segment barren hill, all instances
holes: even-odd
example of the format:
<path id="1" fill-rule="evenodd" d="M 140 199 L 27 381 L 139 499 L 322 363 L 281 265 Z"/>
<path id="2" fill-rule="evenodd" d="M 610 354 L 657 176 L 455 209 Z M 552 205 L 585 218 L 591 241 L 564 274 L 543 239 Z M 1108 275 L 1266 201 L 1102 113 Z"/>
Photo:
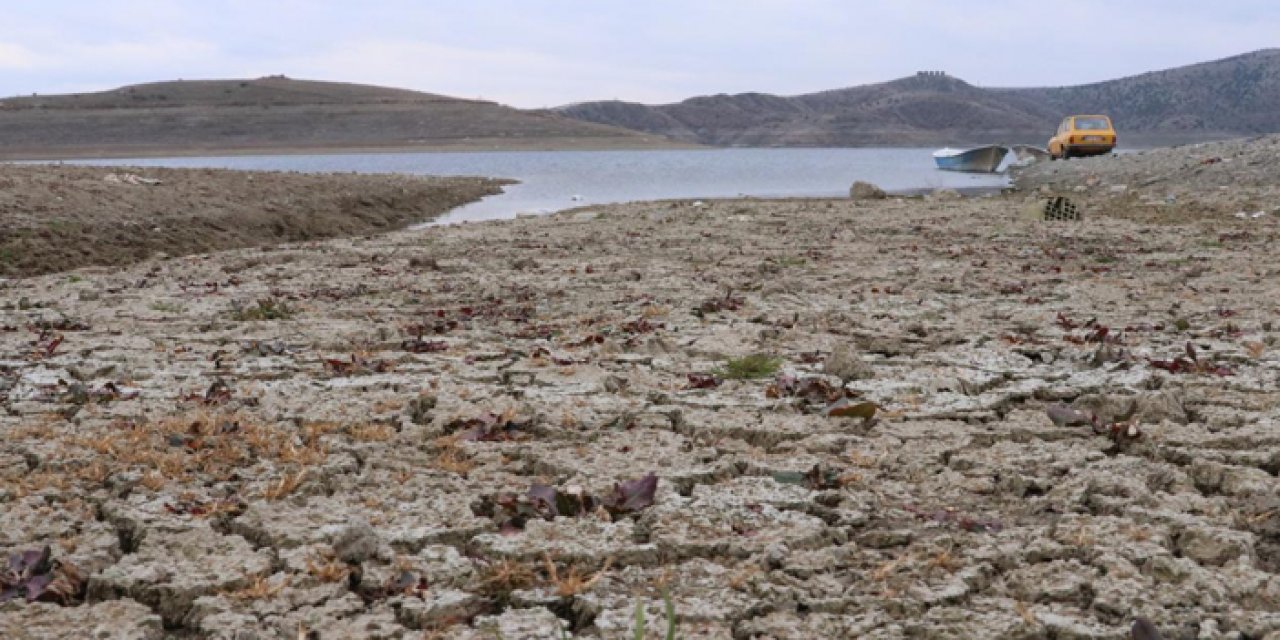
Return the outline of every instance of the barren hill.
<path id="1" fill-rule="evenodd" d="M 1070 87 L 1008 90 L 996 92 L 1042 104 L 1059 113 L 1104 110 L 1130 131 L 1175 133 L 1188 132 L 1221 132 L 1233 134 L 1257 134 L 1280 131 L 1280 49 L 1269 49 L 1224 59 L 1093 84 Z"/>
<path id="2" fill-rule="evenodd" d="M 618 126 L 703 144 L 769 146 L 845 146 L 899 144 L 933 144 L 994 141 L 1043 143 L 1065 113 L 1100 112 L 1112 114 L 1127 141 L 1224 137 L 1280 130 L 1280 60 L 1280 49 L 1272 49 L 1212 62 L 1077 87 L 1014 89 L 979 88 L 951 76 L 926 73 L 889 82 L 788 97 L 757 93 L 697 97 L 674 104 L 651 106 L 616 101 L 581 103 L 558 108 L 557 113 L 591 122 Z"/>
<path id="3" fill-rule="evenodd" d="M 488 102 L 365 85 L 304 81 L 275 76 L 253 80 L 178 81 L 136 85 L 99 93 L 19 97 L 0 100 L 0 157 L 16 158 L 287 150 L 386 148 L 593 148 L 670 146 L 669 142 L 649 135 L 547 113 L 523 111 Z"/>

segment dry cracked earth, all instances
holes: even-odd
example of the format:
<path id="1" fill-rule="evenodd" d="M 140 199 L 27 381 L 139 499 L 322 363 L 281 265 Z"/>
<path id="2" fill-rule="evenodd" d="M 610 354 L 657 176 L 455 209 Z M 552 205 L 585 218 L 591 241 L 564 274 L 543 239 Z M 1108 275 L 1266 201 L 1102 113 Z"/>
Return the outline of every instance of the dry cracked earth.
<path id="1" fill-rule="evenodd" d="M 1017 195 L 998 198 L 676 202 L 617 205 L 544 217 L 179 258 L 3 282 L 0 292 L 0 542 L 14 596 L 0 607 L 0 636 L 8 638 L 621 638 L 666 636 L 669 619 L 683 638 L 1126 638 L 1135 617 L 1147 617 L 1165 638 L 1280 638 L 1280 391 L 1275 218 L 1152 216 L 1141 220 L 1087 214 L 1083 222 L 1039 222 Z"/>

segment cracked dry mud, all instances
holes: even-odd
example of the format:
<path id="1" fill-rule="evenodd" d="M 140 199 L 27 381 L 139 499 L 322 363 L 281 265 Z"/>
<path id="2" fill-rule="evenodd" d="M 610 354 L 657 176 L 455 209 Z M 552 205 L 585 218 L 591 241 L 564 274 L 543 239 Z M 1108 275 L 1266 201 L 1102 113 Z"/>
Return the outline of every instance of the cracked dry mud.
<path id="1" fill-rule="evenodd" d="M 0 316 L 0 553 L 49 546 L 88 577 L 84 603 L 0 604 L 0 636 L 91 638 L 411 638 L 631 638 L 639 602 L 653 639 L 665 633 L 667 592 L 683 638 L 1125 638 L 1134 616 L 1149 617 L 1167 638 L 1280 638 L 1280 395 L 1274 219 L 1170 216 L 1155 222 L 1093 215 L 1078 223 L 1031 221 L 1023 195 L 978 199 L 672 202 L 625 204 L 535 218 L 164 260 L 6 282 Z M 495 514 L 494 497 L 542 483 L 598 494 L 651 472 L 660 479 L 653 505 L 631 514 L 531 519 L 516 531 Z M 773 376 L 700 388 L 688 378 L 754 352 L 778 356 L 782 375 L 819 378 L 881 408 L 874 420 L 829 417 L 769 388 Z M 1114 437 L 1085 425 L 1058 426 L 1045 411 L 1058 402 L 1141 433 Z M 468 439 L 460 427 L 472 418 L 502 425 L 498 438 Z M 1203 368 L 1169 371 L 1150 364 L 1186 356 L 1189 342 Z M 826 482 L 794 482 L 817 465 Z"/>

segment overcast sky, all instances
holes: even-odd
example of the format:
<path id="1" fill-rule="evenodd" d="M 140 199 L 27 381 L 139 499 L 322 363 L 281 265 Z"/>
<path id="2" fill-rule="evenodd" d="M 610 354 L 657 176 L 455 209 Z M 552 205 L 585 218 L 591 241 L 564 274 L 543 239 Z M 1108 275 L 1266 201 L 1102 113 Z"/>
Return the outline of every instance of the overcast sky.
<path id="1" fill-rule="evenodd" d="M 666 103 L 705 93 L 760 91 L 787 95 L 888 80 L 924 69 L 939 69 L 982 86 L 1036 86 L 1086 83 L 1280 46 L 1280 0 L 681 0 L 4 0 L 0 12 L 0 95 L 90 91 L 155 80 L 256 77 L 278 73 L 300 78 L 372 83 L 472 98 L 480 97 L 520 107 L 544 107 L 597 98 Z"/>

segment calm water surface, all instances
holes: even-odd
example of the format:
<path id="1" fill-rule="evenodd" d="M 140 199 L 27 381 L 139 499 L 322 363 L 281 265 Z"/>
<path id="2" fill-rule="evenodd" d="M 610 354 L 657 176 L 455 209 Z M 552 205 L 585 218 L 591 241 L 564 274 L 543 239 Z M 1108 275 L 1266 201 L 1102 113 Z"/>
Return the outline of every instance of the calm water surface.
<path id="1" fill-rule="evenodd" d="M 642 200 L 686 198 L 844 196 L 853 180 L 866 180 L 888 190 L 940 188 L 1001 187 L 1007 182 L 1003 176 L 965 174 L 936 170 L 928 149 L 882 148 L 851 149 L 728 149 L 692 150 L 402 153 L 203 157 L 83 161 L 87 164 L 142 166 L 195 167 L 312 172 L 351 172 L 503 177 L 521 181 L 506 188 L 505 193 L 459 208 L 436 220 L 435 224 L 510 218 L 523 213 L 547 213 L 574 207 Z"/>

